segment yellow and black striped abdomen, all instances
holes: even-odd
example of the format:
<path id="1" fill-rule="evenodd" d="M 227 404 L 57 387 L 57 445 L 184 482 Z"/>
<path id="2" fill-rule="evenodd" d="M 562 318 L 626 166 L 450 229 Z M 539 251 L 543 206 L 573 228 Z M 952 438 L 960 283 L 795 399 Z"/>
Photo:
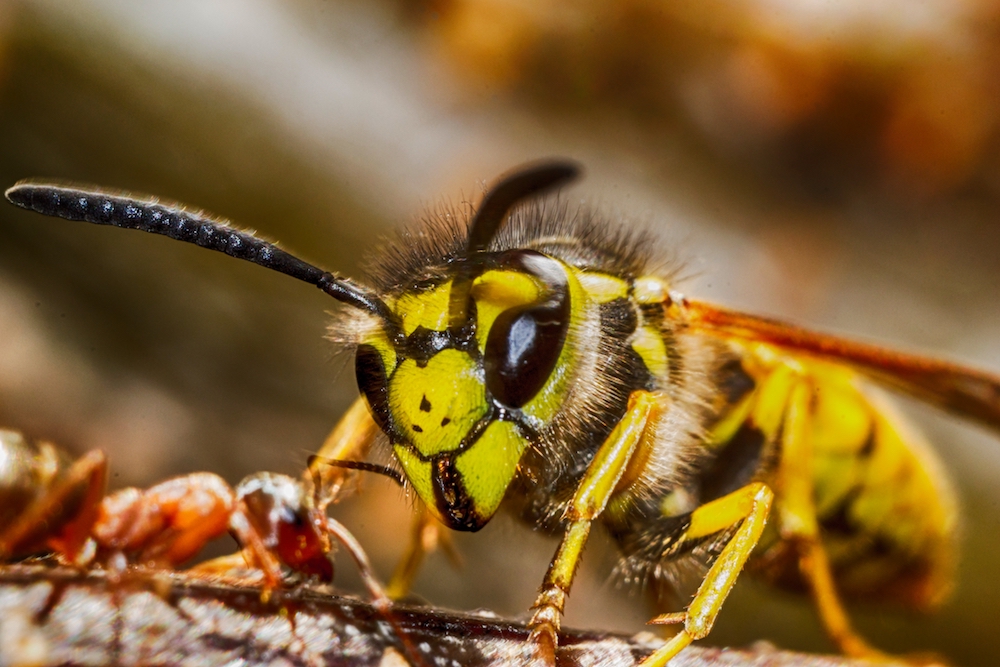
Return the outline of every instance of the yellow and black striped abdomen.
<path id="1" fill-rule="evenodd" d="M 790 476 L 809 469 L 815 516 L 839 591 L 845 598 L 891 600 L 919 608 L 933 607 L 947 595 L 953 576 L 957 512 L 955 496 L 937 458 L 919 433 L 898 413 L 891 401 L 864 378 L 848 368 L 802 358 L 789 358 L 764 345 L 746 349 L 743 366 L 756 382 L 756 388 L 736 410 L 743 413 L 742 427 L 749 425 L 760 429 L 768 442 L 777 443 L 772 451 L 773 462 L 764 478 L 776 491 L 776 503 L 766 536 L 758 548 L 757 570 L 773 582 L 798 589 L 802 584 L 793 540 L 781 539 L 791 532 L 785 523 L 791 488 L 803 482 Z M 804 403 L 807 421 L 802 451 L 790 451 L 782 434 L 794 387 L 803 382 L 808 389 L 808 398 Z"/>
<path id="2" fill-rule="evenodd" d="M 851 382 L 825 381 L 820 380 L 816 403 L 814 453 L 817 511 L 825 544 L 841 591 L 846 596 L 892 599 L 923 608 L 935 606 L 948 594 L 955 568 L 956 498 L 938 459 L 920 433 L 899 414 L 888 397 L 851 374 Z M 868 419 L 863 437 L 858 433 L 837 442 L 837 425 L 862 416 Z"/>

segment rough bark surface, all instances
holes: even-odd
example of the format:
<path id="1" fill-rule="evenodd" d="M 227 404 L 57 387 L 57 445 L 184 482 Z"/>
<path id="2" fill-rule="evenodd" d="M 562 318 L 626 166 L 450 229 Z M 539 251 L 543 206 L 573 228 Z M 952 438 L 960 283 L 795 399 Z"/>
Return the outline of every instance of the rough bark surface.
<path id="1" fill-rule="evenodd" d="M 363 600 L 305 587 L 276 591 L 265 601 L 259 588 L 236 579 L 213 578 L 175 572 L 135 575 L 114 583 L 103 572 L 79 572 L 45 565 L 19 565 L 0 567 L 0 666 L 96 665 L 152 665 L 196 667 L 212 665 L 390 666 L 469 667 L 525 664 L 526 627 L 485 614 L 463 614 L 424 607 L 396 606 L 388 617 Z M 569 630 L 561 634 L 558 667 L 585 666 L 631 667 L 658 645 L 659 640 Z M 764 647 L 741 651 L 692 647 L 676 658 L 670 667 L 860 667 L 866 663 L 839 658 L 787 653 Z"/>

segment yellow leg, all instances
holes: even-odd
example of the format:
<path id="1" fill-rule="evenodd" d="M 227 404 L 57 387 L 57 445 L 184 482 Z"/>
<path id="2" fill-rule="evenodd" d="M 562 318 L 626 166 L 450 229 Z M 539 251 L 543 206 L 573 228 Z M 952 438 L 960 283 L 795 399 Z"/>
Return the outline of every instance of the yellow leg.
<path id="1" fill-rule="evenodd" d="M 328 436 L 310 465 L 304 474 L 304 481 L 311 486 L 317 509 L 322 511 L 335 500 L 349 479 L 356 473 L 348 469 L 327 465 L 323 462 L 330 459 L 339 460 L 360 460 L 365 458 L 379 431 L 378 427 L 371 416 L 363 396 L 355 401 Z"/>
<path id="2" fill-rule="evenodd" d="M 871 646 L 855 631 L 837 593 L 825 550 L 818 538 L 797 539 L 796 546 L 798 550 L 800 569 L 809 586 L 818 614 L 829 637 L 835 642 L 842 653 L 850 656 L 889 661 L 892 657 Z"/>
<path id="3" fill-rule="evenodd" d="M 686 612 L 667 614 L 654 619 L 651 623 L 662 624 L 683 622 L 685 628 L 642 662 L 640 667 L 661 667 L 693 641 L 703 638 L 710 632 L 721 608 L 764 529 L 774 496 L 770 488 L 761 483 L 754 483 L 699 508 L 691 515 L 691 524 L 680 540 L 695 539 L 712 535 L 737 525 L 738 527 L 709 570 Z"/>
<path id="4" fill-rule="evenodd" d="M 427 555 L 436 551 L 439 547 L 443 550 L 454 567 L 461 567 L 462 561 L 451 539 L 451 535 L 421 502 L 420 508 L 413 522 L 409 544 L 405 553 L 396 568 L 386 588 L 387 595 L 394 600 L 399 600 L 408 594 L 419 569 Z"/>
<path id="5" fill-rule="evenodd" d="M 807 584 L 824 628 L 841 652 L 849 656 L 879 659 L 889 659 L 887 655 L 870 646 L 854 629 L 837 593 L 828 558 L 821 541 L 814 500 L 812 446 L 810 435 L 811 400 L 812 388 L 807 382 L 801 381 L 790 391 L 782 432 L 782 463 L 780 467 L 778 483 L 781 492 L 778 510 L 782 539 L 787 540 L 797 548 L 800 570 Z"/>
<path id="6" fill-rule="evenodd" d="M 568 527 L 552 561 L 533 607 L 534 613 L 530 622 L 531 636 L 538 657 L 549 664 L 554 664 L 558 632 L 565 603 L 593 521 L 603 512 L 618 483 L 635 453 L 644 442 L 647 429 L 656 422 L 661 398 L 650 392 L 638 390 L 630 395 L 626 414 L 599 449 L 584 476 L 567 511 Z"/>

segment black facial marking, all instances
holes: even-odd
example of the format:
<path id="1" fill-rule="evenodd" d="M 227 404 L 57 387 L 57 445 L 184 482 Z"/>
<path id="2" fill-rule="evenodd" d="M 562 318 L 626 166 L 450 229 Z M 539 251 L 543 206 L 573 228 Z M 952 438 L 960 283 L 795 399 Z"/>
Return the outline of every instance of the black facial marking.
<path id="1" fill-rule="evenodd" d="M 466 489 L 461 474 L 457 471 L 452 456 L 441 456 L 433 459 L 431 480 L 434 492 L 436 506 L 447 526 L 452 529 L 472 532 L 477 531 L 485 525 L 487 520 L 476 512 L 474 504 Z"/>
<path id="2" fill-rule="evenodd" d="M 473 424 L 468 430 L 457 447 L 448 452 L 448 456 L 455 456 L 467 450 L 476 443 L 485 432 L 491 423 L 498 420 L 505 420 L 514 421 L 511 415 L 506 413 L 490 404 L 487 413 Z M 403 434 L 400 440 L 394 441 L 394 444 L 407 444 L 412 454 L 422 461 L 436 465 L 442 454 L 425 455 L 415 448 Z M 531 434 L 530 428 L 523 424 L 517 422 L 521 429 Z M 451 422 L 450 418 L 445 417 L 440 425 L 444 426 Z M 410 426 L 418 432 L 422 432 L 421 428 L 417 425 Z M 531 436 L 537 438 L 537 433 Z"/>
<path id="3" fill-rule="evenodd" d="M 420 367 L 425 366 L 429 359 L 439 352 L 450 347 L 454 347 L 452 339 L 446 331 L 436 331 L 419 326 L 407 337 L 405 355 L 415 360 Z"/>
<path id="4" fill-rule="evenodd" d="M 476 343 L 474 326 L 469 325 L 442 331 L 432 330 L 419 325 L 404 341 L 397 351 L 402 357 L 413 359 L 419 368 L 424 368 L 433 356 L 446 349 L 454 349 L 465 352 L 477 357 L 479 353 Z"/>

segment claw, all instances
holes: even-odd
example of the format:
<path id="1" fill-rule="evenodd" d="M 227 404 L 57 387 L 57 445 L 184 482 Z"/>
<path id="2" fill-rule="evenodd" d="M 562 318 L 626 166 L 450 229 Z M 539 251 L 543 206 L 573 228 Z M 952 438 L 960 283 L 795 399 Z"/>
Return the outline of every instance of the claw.
<path id="1" fill-rule="evenodd" d="M 534 667 L 550 666 L 554 667 L 556 663 L 556 658 L 557 638 L 555 629 L 550 623 L 542 623 L 534 628 L 530 634 L 528 642 L 531 649 L 531 655 L 530 664 Z"/>

